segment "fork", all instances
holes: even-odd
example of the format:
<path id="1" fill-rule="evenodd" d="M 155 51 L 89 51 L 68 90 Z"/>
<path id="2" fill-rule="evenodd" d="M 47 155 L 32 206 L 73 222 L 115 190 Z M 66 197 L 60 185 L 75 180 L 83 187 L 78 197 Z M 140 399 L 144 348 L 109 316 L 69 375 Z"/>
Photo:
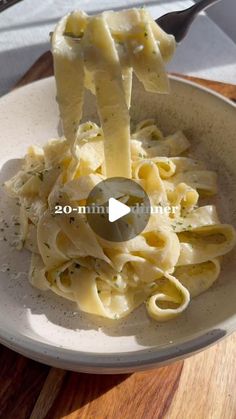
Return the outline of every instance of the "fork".
<path id="1" fill-rule="evenodd" d="M 156 22 L 164 31 L 170 34 L 174 35 L 176 42 L 180 42 L 184 38 L 187 33 L 190 26 L 197 15 L 201 11 L 202 11 L 221 0 L 200 0 L 199 2 L 188 8 L 181 11 L 177 11 L 168 13 L 158 18 Z M 0 12 L 1 12 L 19 2 L 23 0 L 0 0 Z"/>
<path id="2" fill-rule="evenodd" d="M 180 42 L 186 35 L 190 26 L 198 13 L 216 3 L 221 0 L 202 0 L 187 9 L 181 11 L 177 11 L 168 13 L 158 18 L 156 22 L 163 30 L 169 34 L 174 35 L 176 42 Z"/>
<path id="3" fill-rule="evenodd" d="M 204 10 L 214 4 L 221 0 L 201 0 L 192 6 L 184 10 L 171 12 L 164 15 L 155 20 L 155 21 L 166 33 L 174 35 L 176 42 L 180 42 L 184 38 L 187 33 L 190 26 L 194 20 L 198 13 Z M 74 37 L 73 35 L 73 39 L 77 39 Z M 67 36 L 70 37 L 69 33 Z"/>

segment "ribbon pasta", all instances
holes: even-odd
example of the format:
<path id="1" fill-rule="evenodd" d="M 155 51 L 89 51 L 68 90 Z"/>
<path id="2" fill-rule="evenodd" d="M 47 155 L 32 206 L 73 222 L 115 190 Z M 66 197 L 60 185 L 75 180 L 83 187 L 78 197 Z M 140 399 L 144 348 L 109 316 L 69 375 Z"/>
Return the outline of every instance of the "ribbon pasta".
<path id="1" fill-rule="evenodd" d="M 149 186 L 149 195 L 152 203 L 179 204 L 179 209 L 173 216 L 166 214 L 152 214 L 145 230 L 138 236 L 126 242 L 118 243 L 107 242 L 94 234 L 87 223 L 84 214 L 54 214 L 54 206 L 59 203 L 74 206 L 84 202 L 90 191 L 99 181 L 105 178 L 103 171 L 104 155 L 102 147 L 98 147 L 97 143 L 104 143 L 100 128 L 94 123 L 85 123 L 78 128 L 78 135 L 82 140 L 77 143 L 77 154 L 64 149 L 64 139 L 50 140 L 40 151 L 35 148 L 33 155 L 34 167 L 29 171 L 29 161 L 32 161 L 32 146 L 28 150 L 22 170 L 5 184 L 8 192 L 19 199 L 21 205 L 20 214 L 21 239 L 24 246 L 32 252 L 31 266 L 29 276 L 31 284 L 43 290 L 50 289 L 58 295 L 77 303 L 79 309 L 88 313 L 114 319 L 121 318 L 127 315 L 145 301 L 148 314 L 157 321 L 164 321 L 175 317 L 184 311 L 192 298 L 207 290 L 216 280 L 220 272 L 220 257 L 230 251 L 236 242 L 235 232 L 232 226 L 220 223 L 215 207 L 211 205 L 198 206 L 199 193 L 185 182 L 185 173 L 195 172 L 199 174 L 200 179 L 204 178 L 206 171 L 205 166 L 200 162 L 187 157 L 169 157 L 165 156 L 136 159 L 136 151 L 131 152 L 133 178 Z M 148 136 L 138 140 L 138 129 L 130 136 L 141 143 L 148 141 Z M 99 166 L 89 164 L 94 154 L 98 153 Z M 54 184 L 50 191 L 44 186 L 53 176 Z M 162 134 L 161 139 L 151 140 L 155 143 L 169 140 Z M 80 173 L 80 164 L 87 168 L 85 175 Z M 35 182 L 35 189 L 27 186 L 30 182 Z M 55 181 L 54 175 L 56 167 L 59 172 Z M 84 160 L 80 161 L 80 149 Z M 181 174 L 180 183 L 175 180 Z M 60 154 L 63 147 L 65 158 Z M 90 145 L 83 151 L 85 143 Z M 47 189 L 48 195 L 41 193 Z M 145 121 L 148 128 L 150 122 Z"/>
<path id="2" fill-rule="evenodd" d="M 147 90 L 152 92 L 167 93 L 170 85 L 163 65 L 173 55 L 175 44 L 173 37 L 166 34 L 154 22 L 146 10 L 131 9 L 119 12 L 105 12 L 92 18 L 81 12 L 74 12 L 64 17 L 58 24 L 52 36 L 52 47 L 57 88 L 57 96 L 65 137 L 50 140 L 42 148 L 31 145 L 24 159 L 22 169 L 4 185 L 8 193 L 20 201 L 20 244 L 32 252 L 29 280 L 33 286 L 43 290 L 50 290 L 62 297 L 75 302 L 80 310 L 97 316 L 118 319 L 126 316 L 142 303 L 146 304 L 147 313 L 157 321 L 164 321 L 174 318 L 186 309 L 191 299 L 205 291 L 217 280 L 220 272 L 220 257 L 230 251 L 236 243 L 235 231 L 232 226 L 220 223 L 215 207 L 211 205 L 199 206 L 199 197 L 217 193 L 216 174 L 207 170 L 203 163 L 188 157 L 186 153 L 191 145 L 181 130 L 166 137 L 152 119 L 139 122 L 134 131 L 130 132 L 129 111 L 133 71 Z M 84 205 L 92 188 L 103 179 L 114 176 L 131 177 L 143 186 L 148 194 L 152 205 L 177 206 L 175 214 L 151 214 L 148 225 L 140 235 L 126 242 L 119 243 L 109 242 L 95 235 L 83 214 L 55 214 L 55 205 L 67 205 L 73 207 Z M 92 122 L 80 123 L 82 112 L 84 88 L 89 89 L 96 97 L 101 127 Z"/>

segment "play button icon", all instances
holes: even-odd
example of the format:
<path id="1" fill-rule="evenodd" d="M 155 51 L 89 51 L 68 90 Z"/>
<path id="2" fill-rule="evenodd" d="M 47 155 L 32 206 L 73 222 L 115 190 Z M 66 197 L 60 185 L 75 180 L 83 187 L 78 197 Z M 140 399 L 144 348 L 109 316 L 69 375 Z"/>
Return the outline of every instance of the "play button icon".
<path id="1" fill-rule="evenodd" d="M 109 178 L 98 183 L 91 191 L 86 201 L 86 206 L 88 210 L 86 213 L 87 220 L 94 233 L 105 240 L 113 242 L 121 242 L 129 240 L 140 234 L 146 228 L 150 215 L 150 202 L 148 196 L 140 184 L 133 180 L 116 176 L 115 178 Z"/>
<path id="2" fill-rule="evenodd" d="M 110 222 L 114 222 L 126 215 L 129 214 L 131 210 L 130 207 L 129 207 L 118 200 L 113 198 L 110 198 L 109 200 L 108 213 L 108 218 Z"/>

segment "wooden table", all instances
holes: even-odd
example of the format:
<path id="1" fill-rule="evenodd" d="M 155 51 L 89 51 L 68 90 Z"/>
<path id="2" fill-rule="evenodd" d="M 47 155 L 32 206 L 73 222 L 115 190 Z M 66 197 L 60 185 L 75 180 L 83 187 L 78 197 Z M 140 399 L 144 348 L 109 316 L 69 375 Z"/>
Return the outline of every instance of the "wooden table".
<path id="1" fill-rule="evenodd" d="M 180 361 L 168 366 L 146 372 L 117 375 L 92 375 L 70 372 L 46 366 L 26 358 L 2 346 L 0 348 L 0 419 L 54 419 L 58 418 L 111 419 L 236 419 L 236 392 L 235 388 L 236 380 L 236 333 L 212 347 L 184 361 Z M 21 86 L 27 83 L 52 74 L 52 64 L 50 52 L 41 57 L 20 81 L 16 86 Z M 236 86 L 192 78 L 199 83 L 212 88 L 233 100 L 236 100 Z"/>

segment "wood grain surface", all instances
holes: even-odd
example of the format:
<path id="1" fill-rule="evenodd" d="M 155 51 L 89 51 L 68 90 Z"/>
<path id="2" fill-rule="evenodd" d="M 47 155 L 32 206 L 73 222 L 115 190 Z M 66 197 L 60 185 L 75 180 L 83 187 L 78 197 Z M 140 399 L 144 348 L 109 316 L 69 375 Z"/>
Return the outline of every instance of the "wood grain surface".
<path id="1" fill-rule="evenodd" d="M 236 419 L 236 393 L 235 389 L 236 379 L 236 333 L 211 348 L 185 360 L 152 371 L 130 374 L 114 375 L 110 376 L 75 373 L 49 367 L 26 358 L 0 345 L 0 419 L 54 419 L 58 418 L 71 419 L 216 419 Z M 53 74 L 51 53 L 46 51 L 17 84 L 16 88 L 28 83 Z M 180 75 L 189 79 L 213 89 L 231 99 L 236 101 L 236 86 Z"/>

